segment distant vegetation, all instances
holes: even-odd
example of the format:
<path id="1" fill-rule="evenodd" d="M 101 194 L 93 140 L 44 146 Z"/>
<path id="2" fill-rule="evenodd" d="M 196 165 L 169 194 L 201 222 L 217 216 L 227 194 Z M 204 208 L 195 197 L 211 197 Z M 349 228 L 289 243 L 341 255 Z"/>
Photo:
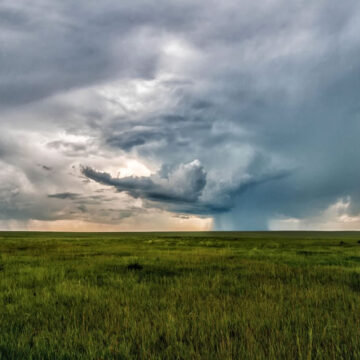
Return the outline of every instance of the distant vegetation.
<path id="1" fill-rule="evenodd" d="M 219 233 L 133 233 L 129 234 L 27 233 L 0 233 L 0 359 L 286 359 L 360 359 L 360 233 L 323 233 L 319 232 L 293 233 Z"/>

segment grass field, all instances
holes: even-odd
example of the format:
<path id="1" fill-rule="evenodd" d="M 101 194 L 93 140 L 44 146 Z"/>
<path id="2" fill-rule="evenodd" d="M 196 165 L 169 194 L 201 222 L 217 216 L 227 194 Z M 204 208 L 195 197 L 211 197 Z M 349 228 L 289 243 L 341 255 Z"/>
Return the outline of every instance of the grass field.
<path id="1" fill-rule="evenodd" d="M 0 359 L 360 359 L 360 233 L 353 232 L 341 233 L 312 232 L 200 233 L 28 233 L 2 232 L 0 238 Z"/>

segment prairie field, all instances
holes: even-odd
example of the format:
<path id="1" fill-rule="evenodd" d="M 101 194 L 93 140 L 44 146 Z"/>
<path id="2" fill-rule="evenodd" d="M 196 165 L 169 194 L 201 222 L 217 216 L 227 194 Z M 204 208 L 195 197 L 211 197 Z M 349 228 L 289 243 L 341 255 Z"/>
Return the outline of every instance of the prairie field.
<path id="1" fill-rule="evenodd" d="M 360 232 L 286 232 L 112 233 L 49 233 L 1 232 L 0 237 L 0 359 L 269 359 L 360 359 Z"/>

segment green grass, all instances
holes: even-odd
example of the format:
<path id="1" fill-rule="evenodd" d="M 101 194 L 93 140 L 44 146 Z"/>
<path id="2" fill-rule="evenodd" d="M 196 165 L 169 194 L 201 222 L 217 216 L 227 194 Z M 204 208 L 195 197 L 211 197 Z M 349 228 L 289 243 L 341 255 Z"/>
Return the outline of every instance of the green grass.
<path id="1" fill-rule="evenodd" d="M 8 233 L 0 233 L 0 359 L 264 359 L 360 359 L 360 233 L 289 232 L 219 233 L 81 233 Z"/>

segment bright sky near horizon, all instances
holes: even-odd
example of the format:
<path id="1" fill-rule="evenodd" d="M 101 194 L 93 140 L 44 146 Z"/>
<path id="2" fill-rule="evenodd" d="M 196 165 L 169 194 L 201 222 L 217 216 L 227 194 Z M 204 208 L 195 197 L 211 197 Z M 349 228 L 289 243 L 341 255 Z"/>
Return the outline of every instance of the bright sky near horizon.
<path id="1" fill-rule="evenodd" d="M 360 229 L 360 169 L 358 162 L 360 151 L 360 2 L 356 0 L 287 1 L 283 0 L 242 1 L 174 0 L 141 1 L 115 0 L 96 1 L 4 0 L 0 2 L 0 230 L 130 231 L 135 230 L 237 230 L 290 229 L 349 230 Z"/>

